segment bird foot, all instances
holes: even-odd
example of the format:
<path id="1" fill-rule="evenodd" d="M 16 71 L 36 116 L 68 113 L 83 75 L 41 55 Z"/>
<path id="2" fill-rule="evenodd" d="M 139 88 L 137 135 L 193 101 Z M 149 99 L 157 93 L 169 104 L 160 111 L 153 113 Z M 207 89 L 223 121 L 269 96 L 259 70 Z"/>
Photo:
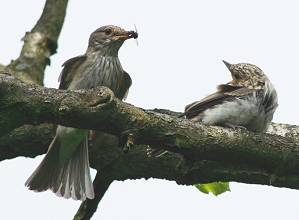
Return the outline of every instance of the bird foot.
<path id="1" fill-rule="evenodd" d="M 135 139 L 132 131 L 125 131 L 127 132 L 123 132 L 120 137 L 119 145 L 123 150 L 124 154 L 125 153 L 129 152 L 133 147 L 134 145 L 134 139 Z"/>
<path id="2" fill-rule="evenodd" d="M 168 151 L 161 149 L 154 149 L 149 146 L 148 146 L 146 150 L 146 153 L 148 157 L 154 157 L 158 158 L 166 154 L 167 152 L 168 154 Z"/>

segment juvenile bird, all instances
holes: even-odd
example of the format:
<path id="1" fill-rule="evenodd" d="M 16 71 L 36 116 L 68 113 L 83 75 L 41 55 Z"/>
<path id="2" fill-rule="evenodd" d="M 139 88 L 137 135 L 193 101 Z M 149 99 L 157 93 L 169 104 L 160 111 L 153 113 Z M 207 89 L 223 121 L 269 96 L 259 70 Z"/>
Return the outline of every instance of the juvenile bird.
<path id="1" fill-rule="evenodd" d="M 94 198 L 94 192 L 89 169 L 88 146 L 88 130 L 66 127 L 58 125 L 55 136 L 50 145 L 47 153 L 43 160 L 26 182 L 25 185 L 31 190 L 40 192 L 50 189 L 59 196 L 81 200 L 90 199 Z M 111 89 L 119 99 L 123 99 L 126 95 L 132 82 L 128 73 L 123 70 L 118 57 L 118 52 L 124 41 L 130 38 L 137 38 L 138 34 L 133 31 L 126 31 L 119 27 L 110 25 L 101 27 L 96 30 L 90 35 L 88 47 L 86 53 L 83 55 L 72 58 L 66 61 L 63 65 L 63 69 L 59 77 L 60 83 L 59 89 L 67 89 L 71 90 L 86 89 L 90 89 L 99 86 L 105 86 Z"/>
<path id="2" fill-rule="evenodd" d="M 242 127 L 254 132 L 265 132 L 273 117 L 273 115 L 278 105 L 277 100 L 277 94 L 273 85 L 261 69 L 254 65 L 246 63 L 233 64 L 223 61 L 231 73 L 232 77 L 232 80 L 226 84 L 219 85 L 216 92 L 200 100 L 186 106 L 184 114 L 187 119 L 196 122 L 200 122 L 207 125 L 214 125 L 233 128 Z"/>

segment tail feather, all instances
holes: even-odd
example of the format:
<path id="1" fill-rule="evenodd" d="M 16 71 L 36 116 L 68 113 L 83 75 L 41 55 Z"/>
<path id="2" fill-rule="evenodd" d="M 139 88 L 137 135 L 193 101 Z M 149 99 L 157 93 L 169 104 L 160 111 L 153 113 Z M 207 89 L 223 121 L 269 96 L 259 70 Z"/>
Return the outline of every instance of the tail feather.
<path id="1" fill-rule="evenodd" d="M 72 198 L 76 200 L 85 200 L 86 198 L 93 199 L 94 197 L 94 193 L 93 186 L 90 174 L 88 152 L 88 148 L 87 139 L 77 147 L 71 158 L 64 163 L 63 164 L 59 163 L 59 150 L 61 146 L 59 141 L 57 137 L 55 137 L 50 145 L 49 149 L 45 157 L 41 163 L 33 173 L 28 179 L 25 184 L 29 189 L 39 192 L 44 191 L 50 189 L 57 195 L 66 198 Z"/>
<path id="2" fill-rule="evenodd" d="M 25 184 L 31 190 L 35 190 L 33 191 L 39 192 L 47 190 L 52 183 L 52 181 L 53 177 L 56 172 L 57 168 L 56 166 L 51 166 L 56 163 L 57 163 L 57 159 L 59 154 L 59 148 L 53 146 L 57 144 L 57 141 L 56 136 L 51 143 L 50 145 L 47 153 L 42 161 L 36 169 L 27 180 Z"/>

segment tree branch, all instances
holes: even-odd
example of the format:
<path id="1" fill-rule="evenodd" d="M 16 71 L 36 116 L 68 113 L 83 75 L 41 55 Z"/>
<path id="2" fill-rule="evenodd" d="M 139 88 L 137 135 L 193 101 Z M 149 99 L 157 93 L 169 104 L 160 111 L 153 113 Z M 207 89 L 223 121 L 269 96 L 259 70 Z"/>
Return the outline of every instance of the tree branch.
<path id="1" fill-rule="evenodd" d="M 59 36 L 65 17 L 68 0 L 47 0 L 45 4 L 43 12 L 40 18 L 37 22 L 33 29 L 25 34 L 23 47 L 19 57 L 13 61 L 7 66 L 6 70 L 10 72 L 16 76 L 24 82 L 33 83 L 41 85 L 43 84 L 44 75 L 44 71 L 46 67 L 50 62 L 50 56 L 56 52 L 58 36 Z"/>
<path id="2" fill-rule="evenodd" d="M 0 161 L 7 159 L 12 159 L 20 156 L 31 157 L 35 157 L 46 152 L 51 141 L 54 136 L 54 126 L 47 124 L 42 124 L 37 126 L 27 125 L 21 127 L 16 129 L 8 134 L 0 137 Z"/>
<path id="3" fill-rule="evenodd" d="M 180 184 L 192 184 L 219 181 L 232 181 L 248 183 L 262 184 L 299 189 L 299 127 L 293 125 L 273 124 L 269 130 L 270 134 L 257 134 L 242 130 L 234 130 L 192 123 L 185 119 L 177 118 L 178 113 L 167 110 L 144 110 L 118 100 L 108 88 L 102 87 L 92 90 L 67 91 L 46 88 L 20 82 L 13 77 L 1 74 L 0 79 L 0 134 L 5 135 L 0 138 L 1 160 L 21 156 L 33 156 L 44 153 L 53 135 L 51 125 L 42 125 L 38 128 L 30 126 L 12 130 L 24 124 L 54 123 L 66 126 L 97 130 L 103 131 L 119 137 L 123 140 L 130 136 L 135 145 L 129 153 L 125 154 L 117 147 L 119 138 L 100 137 L 99 141 L 91 144 L 90 151 L 91 166 L 103 175 L 101 181 L 105 187 L 101 188 L 98 192 L 96 200 L 83 203 L 77 214 L 76 219 L 88 219 L 96 209 L 97 204 L 104 194 L 105 188 L 114 180 L 136 179 L 153 177 L 163 179 L 173 180 Z M 147 156 L 144 144 L 156 148 L 161 148 L 172 152 L 160 158 L 152 158 Z"/>
<path id="4" fill-rule="evenodd" d="M 109 174 L 109 169 L 108 172 L 105 172 L 97 173 L 95 179 L 93 183 L 95 192 L 95 198 L 91 200 L 92 199 L 88 199 L 82 202 L 75 216 L 74 215 L 74 220 L 87 220 L 91 219 L 91 218 L 97 209 L 99 203 L 112 182 L 113 182 L 113 177 L 112 179 L 106 176 L 108 175 L 105 174 Z"/>
<path id="5" fill-rule="evenodd" d="M 18 82 L 11 77 L 1 76 L 0 81 L 0 116 L 0 128 L 2 134 L 11 130 L 23 124 L 29 124 L 52 123 L 66 126 L 98 130 L 119 136 L 132 135 L 135 145 L 150 145 L 155 148 L 161 148 L 182 155 L 187 163 L 180 171 L 169 178 L 185 184 L 192 184 L 198 182 L 209 182 L 218 180 L 235 181 L 250 183 L 270 184 L 269 178 L 276 177 L 270 181 L 272 185 L 299 189 L 299 151 L 298 136 L 299 130 L 297 126 L 274 124 L 271 128 L 272 134 L 256 134 L 248 131 L 227 129 L 199 124 L 194 124 L 187 120 L 156 112 L 144 110 L 118 100 L 109 89 L 102 87 L 94 90 L 64 91 L 39 87 Z M 152 177 L 165 178 L 165 173 L 161 175 L 157 174 L 157 169 L 150 175 L 144 173 L 144 168 L 137 176 L 132 170 L 140 169 L 138 168 L 129 169 L 130 176 L 125 175 L 125 178 L 131 178 Z M 93 165 L 98 170 L 103 168 L 100 161 L 105 161 L 101 155 Z M 104 155 L 103 149 L 97 147 L 96 151 Z M 143 167 L 146 156 L 142 154 Z M 171 169 L 179 163 L 176 159 Z M 133 160 L 135 168 L 137 160 L 134 156 Z M 274 133 L 284 134 L 285 138 Z"/>
<path id="6" fill-rule="evenodd" d="M 299 146 L 298 141 L 299 127 L 294 125 L 272 124 L 269 129 L 270 134 L 257 134 L 241 130 L 233 130 L 191 123 L 187 120 L 177 118 L 178 113 L 167 110 L 144 110 L 122 102 L 115 98 L 111 90 L 104 87 L 93 90 L 65 91 L 40 87 L 23 83 L 8 75 L 0 75 L 0 128 L 1 134 L 12 131 L 0 138 L 1 160 L 21 156 L 27 156 L 32 157 L 45 152 L 50 141 L 54 134 L 51 125 L 27 126 L 11 131 L 13 129 L 24 124 L 30 124 L 51 123 L 74 127 L 98 130 L 125 137 L 129 135 L 133 138 L 135 146 L 125 155 L 118 147 L 118 138 L 107 135 L 93 142 L 90 148 L 90 156 L 91 166 L 101 174 L 99 186 L 96 179 L 95 188 L 99 187 L 97 191 L 96 200 L 83 202 L 74 219 L 88 219 L 94 212 L 106 189 L 113 180 L 120 180 L 146 178 L 150 177 L 173 180 L 180 184 L 191 184 L 219 181 L 231 181 L 271 185 L 280 187 L 299 188 Z M 173 152 L 159 158 L 148 157 L 144 145 L 151 145 L 151 147 L 159 147 Z"/>

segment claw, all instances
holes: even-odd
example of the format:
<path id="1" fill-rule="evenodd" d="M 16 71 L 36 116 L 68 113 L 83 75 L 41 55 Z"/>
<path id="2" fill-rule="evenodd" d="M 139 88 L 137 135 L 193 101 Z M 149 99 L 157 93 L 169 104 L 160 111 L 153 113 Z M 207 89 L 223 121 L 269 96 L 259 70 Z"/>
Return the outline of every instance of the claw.
<path id="1" fill-rule="evenodd" d="M 153 157 L 158 158 L 166 154 L 167 152 L 168 154 L 168 151 L 161 149 L 154 149 L 149 146 L 148 146 L 146 150 L 146 153 L 148 157 Z"/>
<path id="2" fill-rule="evenodd" d="M 127 153 L 128 152 L 133 148 L 134 144 L 134 137 L 133 133 L 129 132 L 123 132 L 120 137 L 119 143 L 119 147 L 121 147 L 122 148 L 124 153 Z"/>
<path id="3" fill-rule="evenodd" d="M 134 144 L 134 138 L 132 134 L 128 134 L 126 143 L 125 144 L 123 147 L 123 151 L 126 153 L 130 151 L 132 148 Z"/>

